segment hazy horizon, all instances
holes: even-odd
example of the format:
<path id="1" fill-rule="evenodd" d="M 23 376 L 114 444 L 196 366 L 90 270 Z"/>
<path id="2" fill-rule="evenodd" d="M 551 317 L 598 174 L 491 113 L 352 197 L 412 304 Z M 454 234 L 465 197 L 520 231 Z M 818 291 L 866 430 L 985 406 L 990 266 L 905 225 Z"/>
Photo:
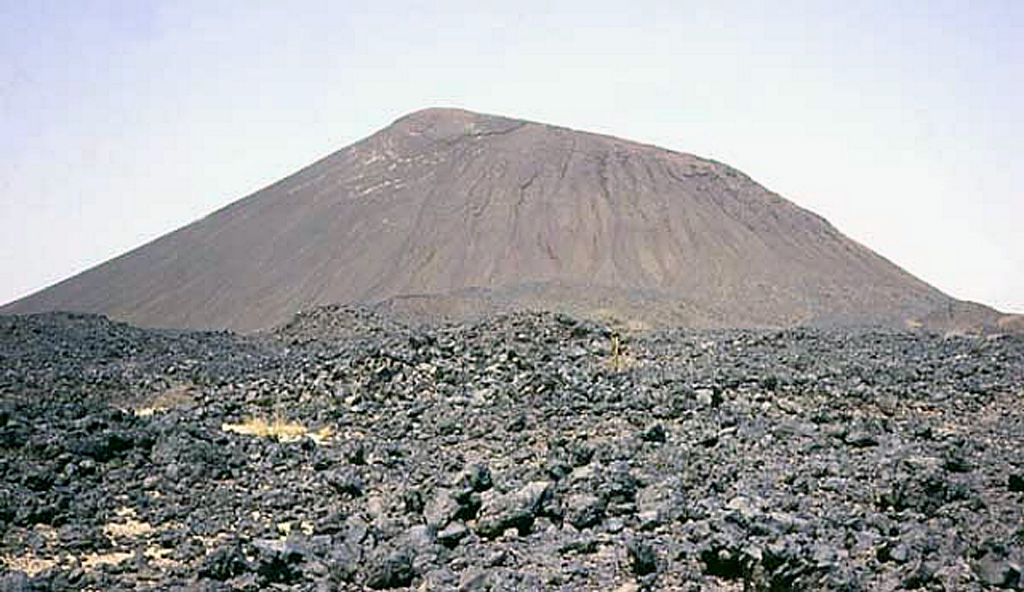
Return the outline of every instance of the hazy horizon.
<path id="1" fill-rule="evenodd" d="M 0 1 L 0 77 L 2 218 L 8 223 L 0 241 L 5 281 L 0 282 L 0 303 L 6 303 L 60 281 L 209 214 L 423 107 L 444 106 L 538 121 L 631 139 L 722 161 L 797 204 L 823 216 L 844 233 L 953 297 L 981 302 L 1007 312 L 1024 312 L 1024 199 L 1019 198 L 1022 119 L 1017 105 L 1024 82 L 1024 50 L 1016 31 L 1024 25 L 1024 6 L 1011 2 L 936 2 L 919 8 L 883 4 L 787 3 L 766 8 L 750 3 L 684 7 L 638 2 L 623 8 L 599 2 L 567 2 L 550 9 L 536 2 L 492 8 L 456 1 L 439 8 L 413 3 L 298 3 L 102 2 L 18 4 Z"/>

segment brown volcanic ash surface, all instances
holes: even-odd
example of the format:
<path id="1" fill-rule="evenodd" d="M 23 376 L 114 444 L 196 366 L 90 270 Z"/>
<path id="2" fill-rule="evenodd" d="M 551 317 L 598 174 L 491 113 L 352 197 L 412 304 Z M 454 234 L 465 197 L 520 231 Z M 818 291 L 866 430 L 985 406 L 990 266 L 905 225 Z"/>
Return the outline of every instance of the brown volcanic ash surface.
<path id="1" fill-rule="evenodd" d="M 70 279 L 0 309 L 3 314 L 63 310 L 101 313 L 144 326 L 220 328 L 248 331 L 281 324 L 298 311 L 326 303 L 375 303 L 389 301 L 392 307 L 457 315 L 500 307 L 541 307 L 588 315 L 609 314 L 650 325 L 756 326 L 884 324 L 899 325 L 919 319 L 937 325 L 972 311 L 985 320 L 997 313 L 957 302 L 845 236 L 820 217 L 766 190 L 739 171 L 714 161 L 628 141 L 541 124 L 450 109 L 428 109 L 403 117 L 387 128 L 205 218 Z"/>

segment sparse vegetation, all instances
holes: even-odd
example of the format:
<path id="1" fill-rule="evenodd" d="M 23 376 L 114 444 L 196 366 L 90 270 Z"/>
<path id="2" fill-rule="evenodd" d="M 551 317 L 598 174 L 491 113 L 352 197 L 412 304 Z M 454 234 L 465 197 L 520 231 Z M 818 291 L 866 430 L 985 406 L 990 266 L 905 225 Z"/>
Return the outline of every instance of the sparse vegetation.
<path id="1" fill-rule="evenodd" d="M 307 433 L 307 429 L 301 423 L 284 421 L 277 419 L 271 421 L 261 418 L 250 417 L 237 424 L 227 423 L 222 425 L 222 430 L 243 435 L 251 435 L 261 437 L 272 437 L 282 440 L 299 438 Z"/>
<path id="2" fill-rule="evenodd" d="M 250 417 L 238 424 L 224 423 L 221 428 L 227 432 L 260 437 L 271 437 L 283 442 L 295 441 L 307 436 L 319 442 L 329 439 L 333 434 L 333 429 L 325 427 L 311 434 L 306 426 L 298 422 L 275 418 L 269 421 L 263 418 Z"/>
<path id="3" fill-rule="evenodd" d="M 611 335 L 611 357 L 613 369 L 616 371 L 620 370 L 622 366 L 622 346 L 619 334 L 616 332 Z"/>
<path id="4" fill-rule="evenodd" d="M 607 366 L 614 372 L 621 372 L 632 367 L 636 364 L 635 358 L 628 354 L 624 339 L 619 331 L 612 331 L 610 338 L 609 353 L 606 362 Z"/>
<path id="5" fill-rule="evenodd" d="M 189 384 L 179 384 L 170 387 L 165 390 L 145 399 L 134 407 L 133 411 L 136 416 L 142 417 L 146 417 L 155 413 L 181 406 L 192 401 L 192 397 L 191 392 L 195 385 Z"/>

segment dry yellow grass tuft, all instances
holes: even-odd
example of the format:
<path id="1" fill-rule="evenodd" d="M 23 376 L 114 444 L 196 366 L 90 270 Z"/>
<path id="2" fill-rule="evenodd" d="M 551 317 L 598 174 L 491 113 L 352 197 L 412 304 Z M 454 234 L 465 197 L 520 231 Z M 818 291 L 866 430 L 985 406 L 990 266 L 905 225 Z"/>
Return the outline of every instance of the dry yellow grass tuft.
<path id="1" fill-rule="evenodd" d="M 118 520 L 104 525 L 103 529 L 106 534 L 112 538 L 117 539 L 133 539 L 150 533 L 155 530 L 151 524 L 144 522 L 138 520 L 134 510 L 130 508 L 120 508 L 115 512 Z"/>
<path id="2" fill-rule="evenodd" d="M 226 423 L 222 425 L 222 430 L 235 433 L 260 437 L 272 437 L 282 442 L 292 442 L 308 436 L 318 444 L 323 444 L 333 439 L 335 432 L 331 427 L 326 426 L 314 432 L 310 432 L 307 427 L 298 422 L 279 419 L 268 420 L 261 418 L 251 418 L 245 419 L 242 423 L 234 424 Z"/>
<path id="3" fill-rule="evenodd" d="M 181 406 L 193 400 L 191 385 L 175 385 L 133 406 L 133 410 L 136 416 L 143 417 L 147 417 L 159 412 Z"/>
<path id="4" fill-rule="evenodd" d="M 295 441 L 308 434 L 307 428 L 302 424 L 297 422 L 277 419 L 268 422 L 265 418 L 246 418 L 242 423 L 234 424 L 224 423 L 222 429 L 229 432 L 260 437 L 273 437 L 282 442 Z"/>
<path id="5" fill-rule="evenodd" d="M 637 361 L 633 356 L 626 353 L 626 347 L 623 339 L 618 331 L 613 331 L 610 340 L 608 357 L 604 361 L 606 367 L 614 372 L 621 372 L 635 366 Z"/>
<path id="6" fill-rule="evenodd" d="M 145 549 L 143 554 L 149 561 L 151 565 L 161 569 L 168 569 L 180 566 L 180 563 L 172 558 L 174 551 L 175 550 L 152 545 Z"/>
<path id="7" fill-rule="evenodd" d="M 99 565 L 117 565 L 135 556 L 134 552 L 126 551 L 114 551 L 106 553 L 88 554 L 81 557 L 80 559 L 82 567 L 87 571 L 95 570 Z"/>
<path id="8" fill-rule="evenodd" d="M 310 434 L 310 437 L 317 443 L 322 445 L 332 441 L 336 433 L 334 429 L 329 426 L 325 426 L 315 432 Z"/>
<path id="9" fill-rule="evenodd" d="M 40 558 L 28 552 L 26 554 L 18 556 L 8 556 L 0 557 L 0 565 L 9 570 L 23 572 L 30 577 L 34 576 L 48 569 L 55 567 L 58 563 L 55 559 L 49 558 Z"/>

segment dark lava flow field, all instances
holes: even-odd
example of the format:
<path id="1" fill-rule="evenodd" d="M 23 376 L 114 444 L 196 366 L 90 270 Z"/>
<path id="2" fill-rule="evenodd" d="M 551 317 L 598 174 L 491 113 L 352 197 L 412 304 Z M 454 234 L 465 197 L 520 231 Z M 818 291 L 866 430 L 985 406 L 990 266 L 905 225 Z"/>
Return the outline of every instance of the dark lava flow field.
<path id="1" fill-rule="evenodd" d="M 416 590 L 946 590 L 1021 589 L 1024 532 L 1024 336 L 970 337 L 872 330 L 670 331 L 623 335 L 617 352 L 608 328 L 551 314 L 514 314 L 473 324 L 409 328 L 359 310 L 325 309 L 305 315 L 274 333 L 259 336 L 143 330 L 92 316 L 58 314 L 0 319 L 0 590 L 346 590 L 408 588 Z"/>

